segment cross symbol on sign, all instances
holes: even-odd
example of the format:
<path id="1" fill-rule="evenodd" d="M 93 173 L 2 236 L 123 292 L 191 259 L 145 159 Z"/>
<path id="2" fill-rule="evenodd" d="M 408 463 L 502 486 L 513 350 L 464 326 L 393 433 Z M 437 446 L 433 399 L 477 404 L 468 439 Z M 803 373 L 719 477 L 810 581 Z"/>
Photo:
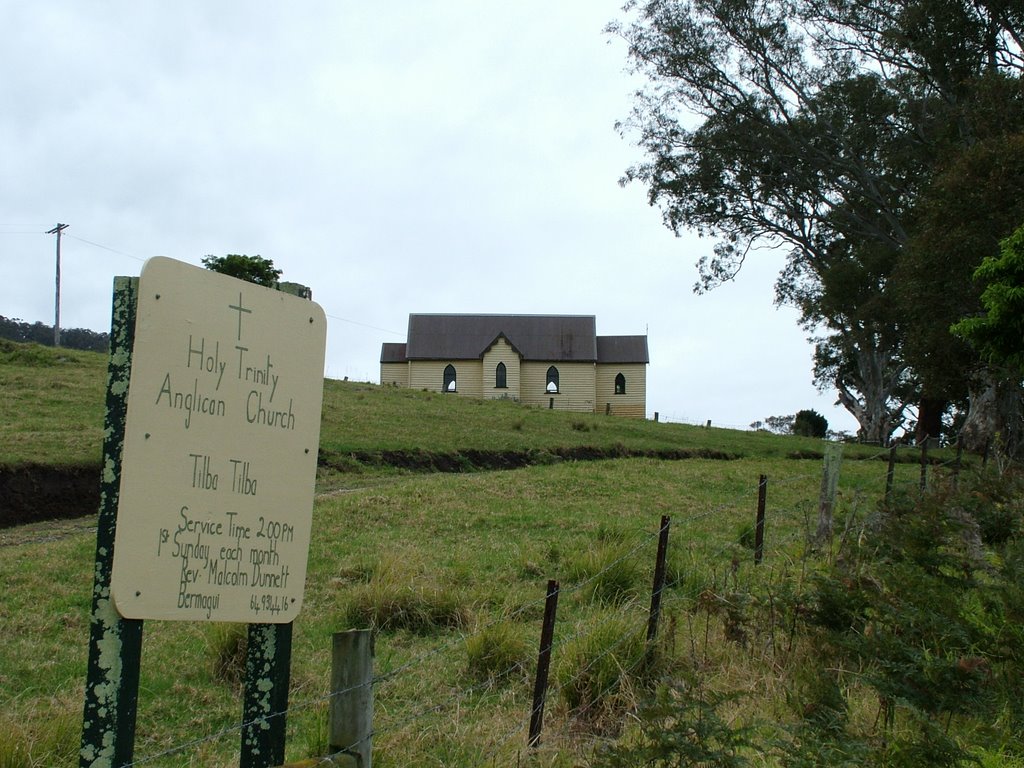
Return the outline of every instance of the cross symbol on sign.
<path id="1" fill-rule="evenodd" d="M 238 313 L 238 340 L 241 340 L 242 320 L 242 313 L 251 314 L 253 309 L 245 308 L 242 301 L 242 295 L 240 291 L 239 296 L 238 305 L 229 305 L 229 309 L 236 310 Z"/>

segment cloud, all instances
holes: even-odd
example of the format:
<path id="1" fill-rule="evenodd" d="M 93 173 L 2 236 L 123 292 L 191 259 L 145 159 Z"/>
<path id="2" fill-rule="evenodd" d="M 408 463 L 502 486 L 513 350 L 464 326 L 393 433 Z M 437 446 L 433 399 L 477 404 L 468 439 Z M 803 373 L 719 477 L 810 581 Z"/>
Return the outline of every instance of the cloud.
<path id="1" fill-rule="evenodd" d="M 619 13 L 620 0 L 501 4 L 431 0 L 400 6 L 250 2 L 119 3 L 95 7 L 61 0 L 9 7 L 0 35 L 0 66 L 13 75 L 0 81 L 4 184 L 0 192 L 0 252 L 11 279 L 0 290 L 0 313 L 35 320 L 53 316 L 53 239 L 42 232 L 66 221 L 62 317 L 66 325 L 106 328 L 113 274 L 138 274 L 142 259 L 159 253 L 195 264 L 206 254 L 247 253 L 272 258 L 288 279 L 308 284 L 331 317 L 327 375 L 376 380 L 380 343 L 402 338 L 409 312 L 595 313 L 602 334 L 651 332 L 650 409 L 739 424 L 805 406 L 817 396 L 810 382 L 810 350 L 793 319 L 770 306 L 775 265 L 768 259 L 716 295 L 693 297 L 694 263 L 713 243 L 668 233 L 638 186 L 622 189 L 616 182 L 639 152 L 612 129 L 627 113 L 635 83 L 624 73 L 625 51 L 600 30 Z"/>

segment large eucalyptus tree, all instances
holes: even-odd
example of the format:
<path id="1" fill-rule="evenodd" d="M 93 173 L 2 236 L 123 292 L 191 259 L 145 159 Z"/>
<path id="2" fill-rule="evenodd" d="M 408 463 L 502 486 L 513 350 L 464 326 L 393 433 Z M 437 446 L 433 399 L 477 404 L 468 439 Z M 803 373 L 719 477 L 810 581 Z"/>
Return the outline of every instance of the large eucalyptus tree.
<path id="1" fill-rule="evenodd" d="M 972 145 L 978 128 L 970 119 L 981 81 L 994 77 L 1014 79 L 1021 75 L 1021 3 L 999 0 L 649 0 L 626 5 L 629 20 L 608 28 L 626 40 L 632 66 L 648 80 L 622 130 L 635 136 L 647 159 L 627 170 L 623 182 L 640 181 L 672 230 L 690 229 L 717 240 L 713 253 L 698 260 L 699 292 L 734 277 L 757 248 L 785 248 L 789 261 L 777 284 L 777 299 L 800 307 L 803 325 L 819 336 L 815 371 L 819 384 L 836 386 L 842 403 L 859 419 L 861 438 L 884 441 L 902 420 L 910 391 L 921 393 L 921 383 L 902 353 L 906 330 L 891 277 L 915 232 L 919 204 L 945 158 Z"/>

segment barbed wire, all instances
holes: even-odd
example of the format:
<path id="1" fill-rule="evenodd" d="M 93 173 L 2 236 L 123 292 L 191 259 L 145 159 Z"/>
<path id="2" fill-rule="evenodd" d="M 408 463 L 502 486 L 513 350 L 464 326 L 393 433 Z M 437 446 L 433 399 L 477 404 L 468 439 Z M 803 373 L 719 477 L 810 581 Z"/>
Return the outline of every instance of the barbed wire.
<path id="1" fill-rule="evenodd" d="M 369 686 L 378 688 L 418 669 L 424 664 L 497 624 L 516 620 L 545 601 L 547 595 L 526 602 L 515 609 L 478 626 L 472 633 L 458 635 L 418 655 L 395 668 L 374 676 L 370 681 L 293 703 L 286 710 L 227 727 L 136 760 L 130 765 L 144 765 L 241 732 L 263 722 L 321 704 Z M 660 526 L 653 530 L 636 530 L 622 546 L 624 550 L 600 569 L 586 578 L 560 589 L 560 593 L 569 596 L 579 593 L 625 560 L 638 556 L 660 533 Z M 422 707 L 400 719 L 374 729 L 370 737 L 399 731 L 423 718 L 439 712 L 492 685 L 491 681 L 481 681 L 469 686 L 456 688 L 443 701 Z M 578 621 L 573 632 L 558 635 L 557 647 L 563 648 L 625 616 L 639 614 L 642 607 L 637 600 L 629 600 L 607 613 L 600 622 Z M 643 624 L 639 621 L 571 677 L 555 682 L 549 691 L 552 696 L 561 695 L 566 686 L 574 684 L 597 664 L 643 630 Z M 726 511 L 735 512 L 741 504 L 747 506 L 752 491 L 736 492 L 733 499 L 691 514 L 673 518 L 670 525 L 678 529 Z M 771 509 L 771 520 L 778 520 L 781 515 L 796 517 L 802 514 L 801 507 L 812 507 L 815 498 L 807 498 Z M 96 529 L 95 521 L 55 535 L 51 534 L 17 542 L 23 544 L 46 542 L 79 535 Z M 772 540 L 771 549 L 779 549 L 807 538 L 809 531 L 805 508 L 803 529 Z M 493 759 L 508 741 L 525 730 L 525 721 L 510 729 L 494 742 L 484 761 Z M 818 472 L 769 478 L 769 487 L 790 486 L 817 478 Z M 702 559 L 711 559 L 722 554 L 735 552 L 738 542 L 727 542 L 712 550 L 704 549 Z M 865 494 L 877 490 L 877 482 L 866 480 L 845 488 L 847 494 Z M 659 588 L 668 598 L 665 610 L 682 605 L 683 595 L 664 584 Z M 956 461 L 949 460 L 927 466 L 928 471 L 948 469 Z M 902 488 L 912 487 L 918 484 L 904 474 L 895 484 Z M 323 758 L 323 764 L 329 763 L 332 757 L 351 750 L 354 745 L 348 745 L 335 753 Z M 512 665 L 496 674 L 499 679 L 512 673 L 518 665 Z M 0 545 L 10 546 L 0 538 Z M 626 673 L 636 666 L 636 661 Z"/>
<path id="2" fill-rule="evenodd" d="M 557 646 L 562 647 L 567 646 L 588 634 L 597 632 L 619 618 L 631 612 L 635 613 L 640 606 L 636 601 L 626 601 L 616 610 L 608 611 L 601 622 L 596 625 L 592 622 L 579 622 L 577 631 L 557 637 Z M 568 594 L 582 590 L 609 570 L 626 559 L 635 555 L 650 541 L 652 535 L 637 535 L 637 544 L 621 555 L 617 557 L 588 579 L 563 591 Z M 570 685 L 585 675 L 606 656 L 634 636 L 640 633 L 642 628 L 638 625 L 636 629 L 631 630 L 617 638 L 609 647 L 592 659 L 584 668 L 563 684 L 556 684 L 552 692 L 556 694 L 566 685 Z M 434 713 L 473 692 L 473 687 L 466 691 L 458 692 L 441 704 L 425 708 L 401 723 L 392 725 L 391 728 L 401 727 L 422 717 Z M 516 734 L 522 732 L 524 725 L 519 724 L 507 732 L 496 744 L 496 749 L 500 750 L 505 743 Z M 484 761 L 492 759 L 498 753 L 492 752 Z M 692 515 L 692 520 L 708 514 Z M 667 589 L 663 584 L 659 591 Z"/>

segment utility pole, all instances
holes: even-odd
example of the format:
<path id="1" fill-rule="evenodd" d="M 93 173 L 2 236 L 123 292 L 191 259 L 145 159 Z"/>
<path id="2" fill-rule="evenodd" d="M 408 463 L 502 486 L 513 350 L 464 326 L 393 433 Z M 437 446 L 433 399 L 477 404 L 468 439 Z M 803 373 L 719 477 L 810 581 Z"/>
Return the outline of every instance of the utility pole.
<path id="1" fill-rule="evenodd" d="M 60 347 L 60 283 L 61 261 L 61 240 L 62 232 L 70 226 L 66 224 L 58 223 L 55 228 L 47 231 L 46 234 L 56 234 L 56 251 L 55 310 L 54 333 L 54 347 Z"/>

